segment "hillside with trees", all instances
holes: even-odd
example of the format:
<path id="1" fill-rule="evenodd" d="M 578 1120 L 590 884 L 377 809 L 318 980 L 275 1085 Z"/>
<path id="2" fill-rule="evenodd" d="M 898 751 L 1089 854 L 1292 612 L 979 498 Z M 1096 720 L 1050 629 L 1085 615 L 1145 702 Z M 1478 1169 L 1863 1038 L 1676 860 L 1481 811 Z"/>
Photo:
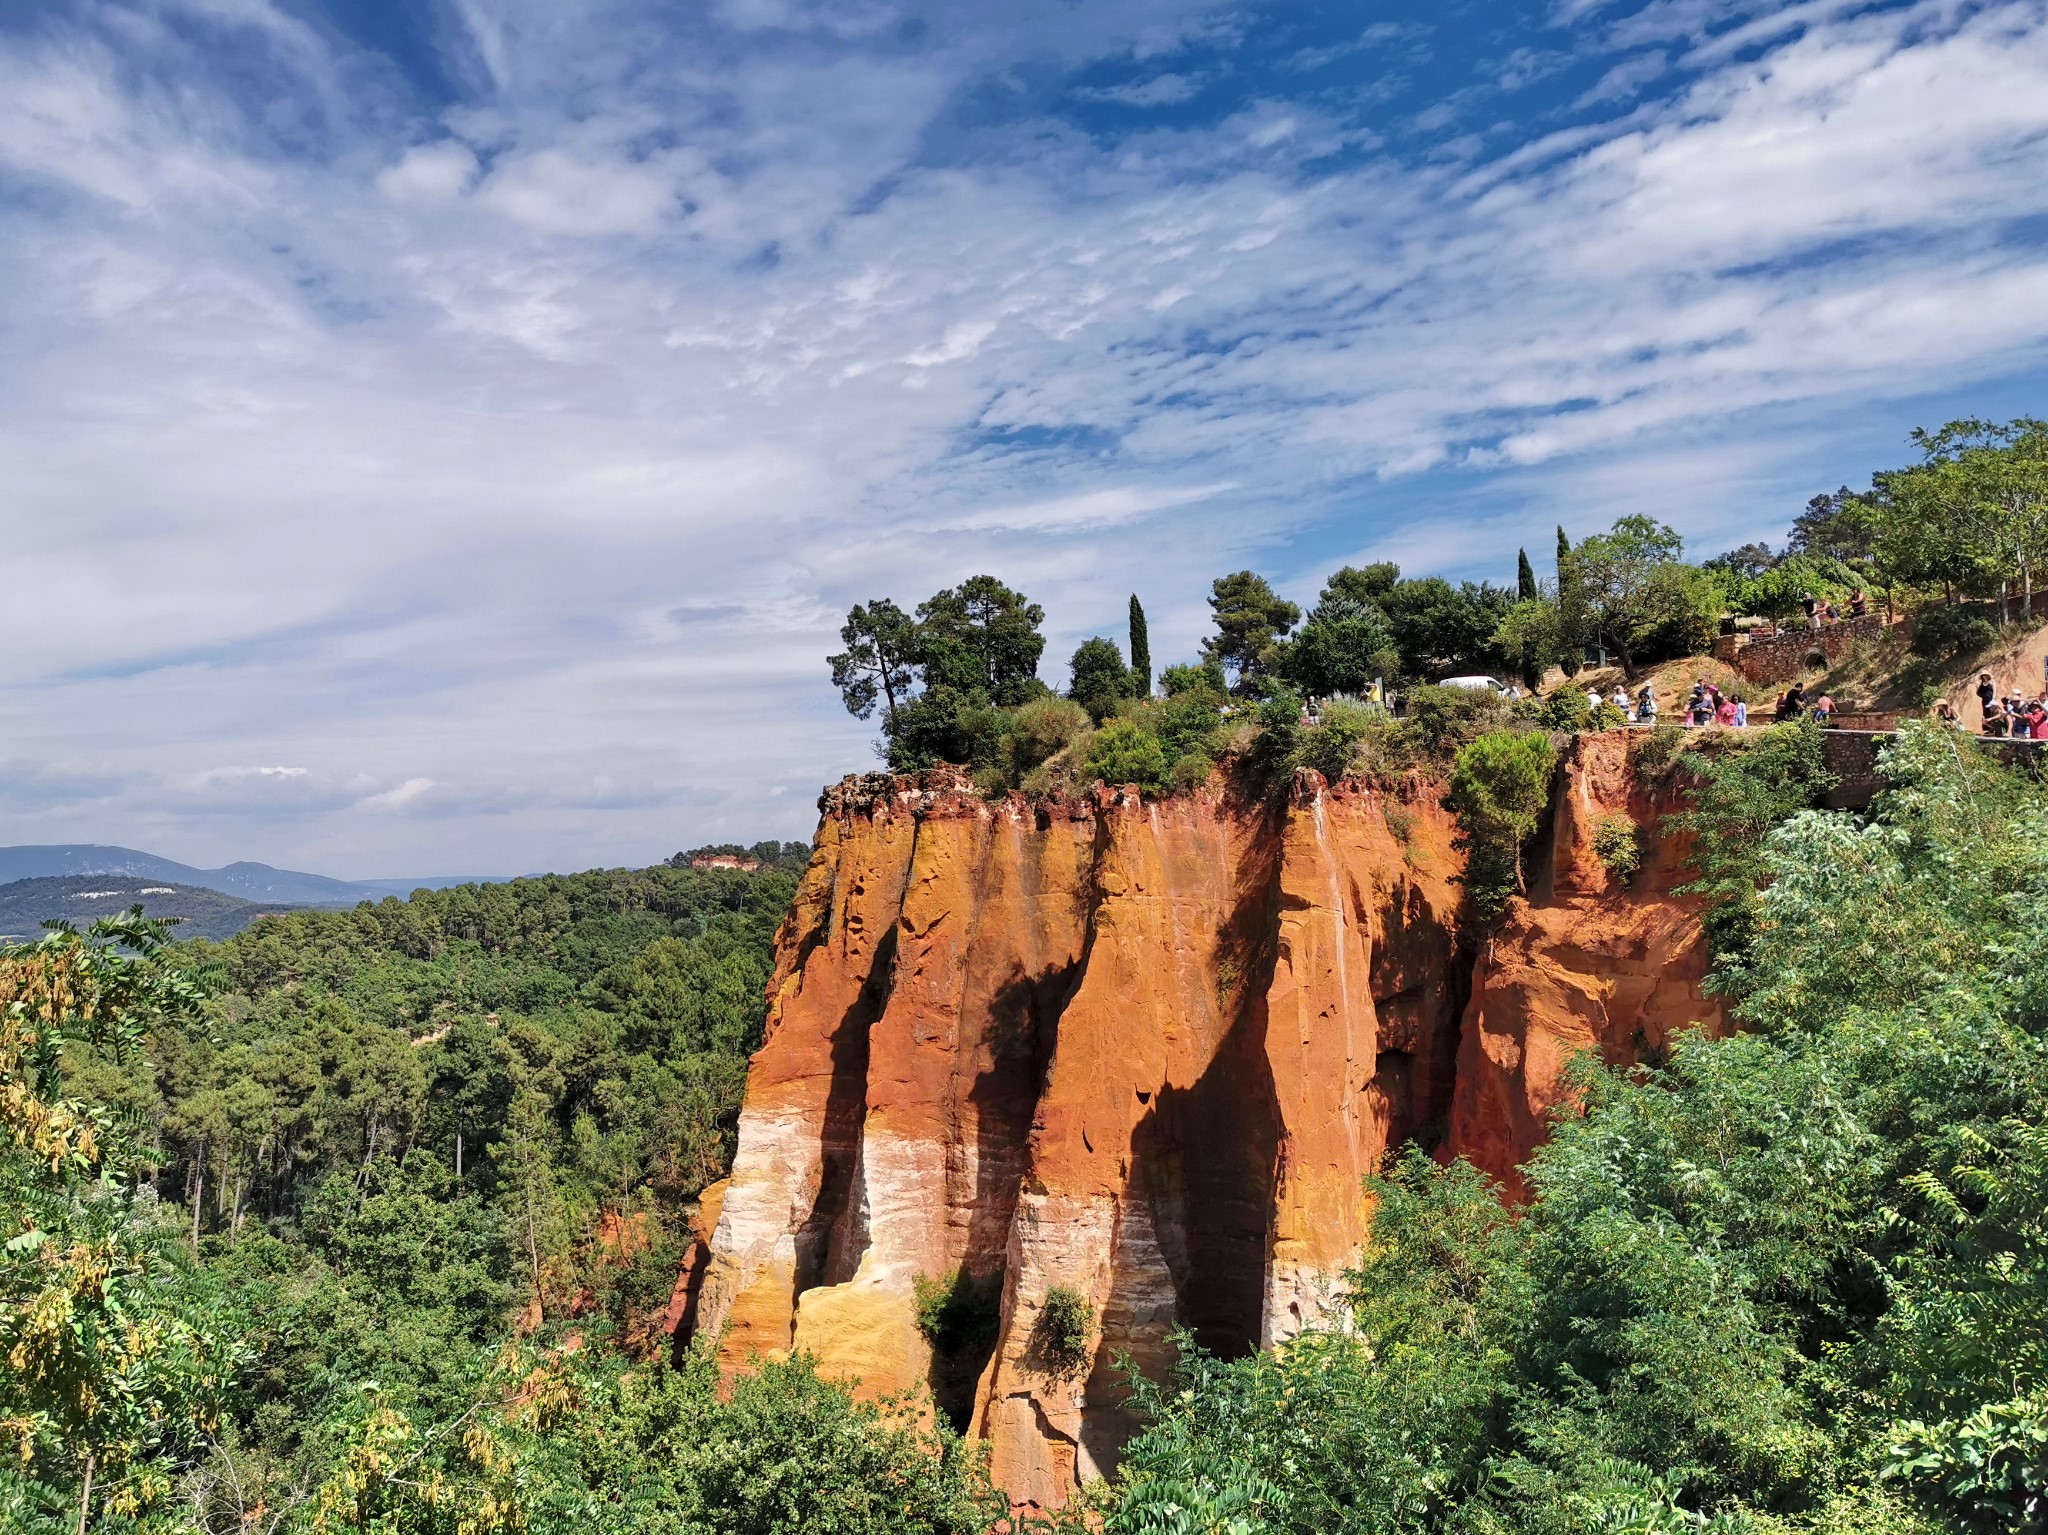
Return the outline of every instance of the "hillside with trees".
<path id="1" fill-rule="evenodd" d="M 45 922 L 62 921 L 85 927 L 102 915 L 119 915 L 139 904 L 148 918 L 175 923 L 180 937 L 227 938 L 259 918 L 295 910 L 295 906 L 252 902 L 208 888 L 94 874 L 21 879 L 0 885 L 0 940 L 22 941 L 38 936 Z"/>
<path id="2" fill-rule="evenodd" d="M 749 1054 L 762 1040 L 775 932 L 794 896 L 806 850 L 775 842 L 695 848 L 663 866 L 449 888 L 337 910 L 267 914 L 226 939 L 189 941 L 138 913 L 0 948 L 0 1529 L 210 1535 L 736 1535 L 994 1531 L 1007 1510 L 976 1449 L 914 1403 L 862 1403 L 798 1355 L 723 1384 L 707 1350 L 675 1354 L 663 1326 L 701 1194 L 730 1168 Z M 1868 813 L 1823 810 L 1819 729 L 1802 721 L 1701 748 L 1671 729 L 1638 734 L 1633 769 L 1679 787 L 1686 807 L 1649 834 L 1685 834 L 1733 1037 L 1693 1035 L 1625 1070 L 1588 1059 L 1514 1210 L 1471 1166 L 1402 1153 L 1371 1184 L 1377 1222 L 1337 1319 L 1267 1353 L 1216 1359 L 1183 1337 L 1173 1376 L 1127 1383 L 1142 1427 L 1113 1479 L 1040 1529 L 1394 1535 L 1902 1534 L 2048 1529 L 2048 1012 L 2031 977 L 2048 918 L 2048 789 L 2033 766 L 2003 763 L 1952 731 L 1914 723 L 1884 753 L 1885 790 Z M 1306 612 L 1252 570 L 1219 577 L 1200 655 L 1157 669 L 1137 596 L 1121 633 L 1080 645 L 1061 694 L 1041 682 L 1043 609 L 985 575 L 905 609 L 883 598 L 853 608 L 830 668 L 849 711 L 878 722 L 891 768 L 965 765 L 985 792 L 1067 793 L 1101 781 L 1167 794 L 1229 772 L 1248 793 L 1274 792 L 1298 768 L 1339 777 L 1425 773 L 1461 826 L 1474 944 L 1521 895 L 1563 737 L 1610 722 L 1573 686 L 1518 701 L 1434 684 L 1463 671 L 1559 680 L 1608 651 L 1625 672 L 1697 652 L 1726 622 L 1800 617 L 1808 597 L 1914 614 L 1915 685 L 1933 693 L 1983 644 L 2031 619 L 2048 428 L 2026 421 L 1921 433 L 1916 463 L 1811 502 L 1781 550 L 1754 545 L 1693 564 L 1669 527 L 1637 515 L 1518 563 L 1513 585 L 1456 585 L 1377 564 L 1334 571 Z"/>

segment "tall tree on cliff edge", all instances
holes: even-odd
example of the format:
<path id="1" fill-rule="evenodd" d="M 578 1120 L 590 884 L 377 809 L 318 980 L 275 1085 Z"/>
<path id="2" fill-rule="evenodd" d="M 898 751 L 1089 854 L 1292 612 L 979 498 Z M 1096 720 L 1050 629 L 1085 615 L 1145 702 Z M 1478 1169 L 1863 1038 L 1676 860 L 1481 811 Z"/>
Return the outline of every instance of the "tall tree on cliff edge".
<path id="1" fill-rule="evenodd" d="M 1092 720 L 1099 724 L 1114 711 L 1119 701 L 1129 696 L 1132 674 L 1114 643 L 1106 638 L 1093 637 L 1081 642 L 1070 662 L 1071 679 L 1068 696 L 1087 709 Z"/>
<path id="2" fill-rule="evenodd" d="M 1134 592 L 1129 599 L 1129 642 L 1131 695 L 1140 698 L 1150 697 L 1152 691 L 1153 675 L 1147 621 L 1138 597 Z"/>
<path id="3" fill-rule="evenodd" d="M 924 601 L 917 610 L 920 636 L 919 656 L 927 687 L 944 684 L 970 694 L 982 692 L 986 701 L 1000 707 L 1014 707 L 1031 697 L 1045 640 L 1039 630 L 1045 610 L 991 575 L 977 575 Z"/>
<path id="4" fill-rule="evenodd" d="M 1563 528 L 1560 524 L 1556 531 L 1556 575 L 1558 659 L 1566 677 L 1575 677 L 1580 670 L 1584 644 L 1585 604 L 1571 545 Z"/>
<path id="5" fill-rule="evenodd" d="M 1537 583 L 1533 570 L 1525 549 L 1518 549 L 1517 601 L 1526 601 L 1536 598 L 1539 594 Z"/>
<path id="6" fill-rule="evenodd" d="M 1245 569 L 1214 581 L 1210 603 L 1218 632 L 1205 643 L 1204 657 L 1231 671 L 1237 692 L 1248 693 L 1271 669 L 1278 640 L 1292 630 L 1302 614 L 1296 604 L 1278 597 L 1264 577 Z"/>
<path id="7" fill-rule="evenodd" d="M 858 719 L 870 717 L 878 700 L 885 702 L 884 728 L 893 727 L 899 702 L 911 688 L 918 647 L 918 630 L 915 621 L 887 598 L 853 606 L 840 632 L 845 651 L 827 658 L 834 685 L 841 691 L 846 707 Z"/>

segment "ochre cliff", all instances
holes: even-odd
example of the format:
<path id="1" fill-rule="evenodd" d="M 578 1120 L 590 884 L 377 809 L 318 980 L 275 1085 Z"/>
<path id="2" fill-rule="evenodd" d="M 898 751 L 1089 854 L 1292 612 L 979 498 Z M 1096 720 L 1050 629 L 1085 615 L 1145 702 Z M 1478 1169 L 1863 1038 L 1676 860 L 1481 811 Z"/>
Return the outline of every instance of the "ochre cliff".
<path id="1" fill-rule="evenodd" d="M 1641 783 L 1631 760 L 1628 732 L 1575 737 L 1553 792 L 1550 831 L 1535 855 L 1529 899 L 1514 906 L 1476 954 L 1459 1048 L 1447 1153 L 1465 1156 L 1520 1198 L 1525 1191 L 1519 1168 L 1544 1136 L 1547 1119 L 1568 1097 L 1567 1068 L 1576 1056 L 1596 1049 L 1609 1064 L 1633 1063 L 1667 1047 L 1674 1035 L 1696 1024 L 1718 1033 L 1725 1025 L 1719 1004 L 1701 990 L 1709 958 L 1697 901 L 1672 893 L 1689 879 L 1690 836 L 1661 826 L 1677 802 L 1668 778 L 1654 791 Z M 1640 833 L 1641 867 L 1631 880 L 1612 874 L 1594 850 L 1596 831 L 1610 818 L 1631 824 Z"/>
<path id="2" fill-rule="evenodd" d="M 1587 740 L 1562 770 L 1554 839 L 1531 894 L 1477 961 L 1459 946 L 1456 828 L 1430 785 L 1382 789 L 1300 775 L 1286 794 L 1250 800 L 1213 789 L 1149 803 L 1127 789 L 1070 802 L 986 801 L 953 776 L 849 779 L 826 794 L 813 858 L 781 933 L 766 1036 L 752 1063 L 732 1176 L 708 1211 L 670 1314 L 737 1369 L 754 1353 L 801 1348 L 872 1396 L 932 1389 L 940 1407 L 991 1443 L 994 1476 L 1019 1504 L 1056 1507 L 1081 1480 L 1108 1472 L 1127 1433 L 1114 1354 L 1160 1370 L 1177 1323 L 1225 1354 L 1276 1343 L 1317 1319 L 1334 1301 L 1367 1233 L 1363 1177 L 1404 1140 L 1469 1154 L 1507 1181 L 1538 1140 L 1568 1055 L 1595 1043 L 1619 1060 L 1701 1015 L 1697 922 L 1671 894 L 1670 855 L 1659 849 L 1631 890 L 1615 888 L 1589 848 L 1600 815 L 1656 813 L 1630 783 L 1624 743 Z M 991 1297 L 993 1336 L 936 1359 L 917 1323 L 917 1284 L 958 1275 Z M 1079 1292 L 1095 1315 L 1083 1367 L 1066 1373 L 1050 1357 L 1041 1312 L 1055 1286 Z"/>

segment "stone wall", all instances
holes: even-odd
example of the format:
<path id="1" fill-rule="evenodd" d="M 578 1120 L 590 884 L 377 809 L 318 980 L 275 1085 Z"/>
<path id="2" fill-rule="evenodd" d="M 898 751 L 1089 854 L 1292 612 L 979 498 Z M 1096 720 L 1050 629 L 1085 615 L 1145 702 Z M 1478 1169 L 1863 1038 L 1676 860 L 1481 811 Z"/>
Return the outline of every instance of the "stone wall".
<path id="1" fill-rule="evenodd" d="M 1807 659 L 1818 651 L 1830 666 L 1858 642 L 1881 635 L 1885 627 L 1883 616 L 1874 613 L 1828 625 L 1817 631 L 1795 628 L 1768 639 L 1753 639 L 1746 635 L 1723 636 L 1715 643 L 1714 656 L 1738 670 L 1749 681 L 1760 686 L 1785 686 L 1811 669 Z"/>
<path id="2" fill-rule="evenodd" d="M 1878 754 L 1893 738 L 1894 732 L 1836 728 L 1823 733 L 1824 762 L 1839 781 L 1825 801 L 1829 808 L 1865 809 L 1886 785 L 1878 770 Z M 1991 755 L 2010 767 L 2023 763 L 2040 765 L 2039 753 L 2048 746 L 2048 741 L 1971 737 Z"/>
<path id="3" fill-rule="evenodd" d="M 1838 781 L 1825 800 L 1828 808 L 1865 808 L 1885 785 L 1878 768 L 1878 752 L 1892 740 L 1889 733 L 1836 728 L 1823 733 L 1824 763 Z"/>

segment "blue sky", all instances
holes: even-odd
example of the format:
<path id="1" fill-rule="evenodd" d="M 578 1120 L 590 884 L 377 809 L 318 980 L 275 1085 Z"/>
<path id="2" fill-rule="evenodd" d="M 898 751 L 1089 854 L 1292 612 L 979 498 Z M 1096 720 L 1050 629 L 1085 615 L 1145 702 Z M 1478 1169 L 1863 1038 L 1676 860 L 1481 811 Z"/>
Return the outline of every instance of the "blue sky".
<path id="1" fill-rule="evenodd" d="M 1081 637 L 1119 632 L 1127 594 L 1143 596 L 1162 658 L 1194 651 L 1209 578 L 1249 563 L 1304 600 L 1336 564 L 1375 557 L 1457 577 L 1510 579 L 1516 553 L 1648 509 L 1704 553 L 1781 530 L 1808 496 L 1902 459 L 1908 428 L 1959 414 L 2041 413 L 2048 291 L 2048 9 L 2037 3 L 1757 4 L 1687 0 L 1421 5 L 619 0 L 20 0 L 0 9 L 0 486 L 9 600 L 0 610 L 0 841 L 123 841 L 203 864 L 243 856 L 358 876 L 642 863 L 701 840 L 808 834 L 819 783 L 871 765 L 868 729 L 841 712 L 821 661 L 851 600 L 918 597 L 988 569 L 1048 608 L 1048 681 Z"/>

